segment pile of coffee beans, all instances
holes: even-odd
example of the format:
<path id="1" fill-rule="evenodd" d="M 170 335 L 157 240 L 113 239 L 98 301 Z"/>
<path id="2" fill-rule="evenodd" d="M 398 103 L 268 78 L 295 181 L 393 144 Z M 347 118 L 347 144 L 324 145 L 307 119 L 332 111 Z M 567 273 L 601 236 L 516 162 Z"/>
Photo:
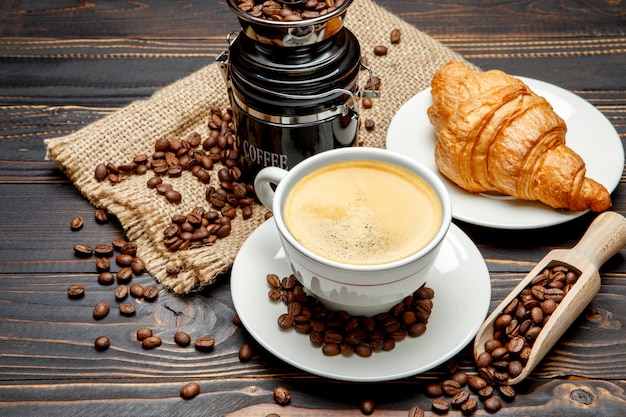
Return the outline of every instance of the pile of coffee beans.
<path id="1" fill-rule="evenodd" d="M 556 265 L 545 269 L 532 279 L 528 287 L 526 288 L 504 308 L 494 323 L 494 338 L 485 342 L 485 351 L 476 358 L 477 365 L 482 376 L 489 382 L 506 383 L 510 378 L 514 378 L 521 374 L 534 344 L 542 329 L 563 299 L 579 278 L 579 273 L 569 268 L 565 265 Z"/>
<path id="2" fill-rule="evenodd" d="M 215 106 L 211 108 L 208 124 L 209 134 L 204 140 L 198 132 L 191 133 L 184 139 L 161 137 L 155 141 L 153 152 L 135 155 L 129 163 L 118 165 L 108 162 L 98 164 L 94 171 L 94 178 L 98 181 L 108 180 L 112 185 L 121 182 L 125 175 L 146 175 L 150 170 L 154 174 L 145 184 L 172 204 L 179 204 L 185 197 L 166 180 L 180 177 L 184 171 L 189 171 L 200 183 L 208 185 L 205 196 L 210 208 L 196 207 L 191 212 L 172 216 L 171 222 L 164 230 L 164 245 L 172 252 L 192 247 L 213 244 L 218 240 L 231 234 L 231 222 L 241 211 L 241 216 L 245 221 L 253 215 L 253 204 L 257 202 L 253 185 L 244 181 L 239 163 L 239 154 L 237 150 L 231 108 L 223 110 Z M 77 218 L 73 223 L 73 228 L 77 230 L 81 227 Z M 215 175 L 217 187 L 209 185 Z"/>
<path id="3" fill-rule="evenodd" d="M 237 0 L 239 9 L 253 17 L 277 21 L 298 21 L 316 18 L 327 14 L 339 8 L 344 4 L 345 0 L 306 0 L 292 5 L 286 4 L 280 1 L 268 0 Z"/>
<path id="4" fill-rule="evenodd" d="M 315 297 L 307 295 L 304 289 L 293 274 L 281 279 L 275 274 L 268 274 L 265 279 L 270 288 L 268 295 L 271 300 L 284 302 L 288 310 L 278 318 L 278 326 L 282 329 L 294 328 L 296 332 L 308 335 L 312 345 L 320 347 L 325 356 L 348 355 L 355 354 L 362 357 L 369 357 L 374 352 L 389 351 L 394 349 L 396 343 L 408 337 L 418 337 L 425 333 L 433 305 L 434 291 L 424 285 L 386 312 L 371 317 L 365 316 L 353 316 L 344 311 L 332 311 L 323 306 Z"/>

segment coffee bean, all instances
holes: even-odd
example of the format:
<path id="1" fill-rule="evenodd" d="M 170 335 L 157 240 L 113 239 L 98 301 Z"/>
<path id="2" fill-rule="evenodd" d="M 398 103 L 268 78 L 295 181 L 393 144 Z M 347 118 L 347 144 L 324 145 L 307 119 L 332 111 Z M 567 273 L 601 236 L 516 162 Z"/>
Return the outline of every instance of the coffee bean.
<path id="1" fill-rule="evenodd" d="M 484 388 L 488 385 L 487 381 L 483 378 L 479 376 L 473 376 L 468 379 L 468 385 L 472 390 L 477 391 L 478 391 Z"/>
<path id="2" fill-rule="evenodd" d="M 448 400 L 441 398 L 434 398 L 431 403 L 433 411 L 438 414 L 447 414 L 450 409 L 450 403 Z"/>
<path id="3" fill-rule="evenodd" d="M 135 257 L 131 262 L 130 266 L 132 271 L 134 275 L 138 276 L 144 273 L 145 271 L 145 264 L 141 258 Z"/>
<path id="4" fill-rule="evenodd" d="M 176 190 L 170 189 L 164 193 L 164 195 L 167 201 L 171 203 L 176 204 L 180 203 L 182 200 L 182 194 Z"/>
<path id="5" fill-rule="evenodd" d="M 434 398 L 441 397 L 443 394 L 443 390 L 440 383 L 429 383 L 425 388 L 425 395 L 429 397 Z"/>
<path id="6" fill-rule="evenodd" d="M 159 290 L 156 285 L 152 285 L 145 288 L 143 296 L 144 300 L 151 302 L 156 300 L 159 294 Z"/>
<path id="7" fill-rule="evenodd" d="M 201 337 L 196 339 L 194 343 L 195 344 L 195 348 L 199 351 L 206 352 L 212 351 L 213 350 L 215 345 L 215 341 L 212 337 L 208 336 L 204 336 L 206 337 Z"/>
<path id="8" fill-rule="evenodd" d="M 96 166 L 94 173 L 94 177 L 98 182 L 105 180 L 108 176 L 108 170 L 106 166 L 106 165 L 101 163 Z"/>
<path id="9" fill-rule="evenodd" d="M 102 244 L 99 244 L 94 247 L 94 253 L 95 255 L 100 257 L 107 258 L 112 256 L 114 252 L 114 248 L 112 244 L 106 243 Z"/>
<path id="10" fill-rule="evenodd" d="M 132 255 L 123 253 L 119 255 L 115 258 L 117 265 L 123 267 L 129 267 L 132 262 L 134 258 Z"/>
<path id="11" fill-rule="evenodd" d="M 468 401 L 470 397 L 470 393 L 469 392 L 465 390 L 461 390 L 456 394 L 452 397 L 451 402 L 452 407 L 457 408 L 455 409 L 460 409 L 462 405 Z"/>
<path id="12" fill-rule="evenodd" d="M 136 311 L 136 307 L 131 304 L 130 304 L 123 303 L 119 305 L 119 309 L 120 313 L 121 314 L 125 316 L 131 316 L 135 315 Z"/>
<path id="13" fill-rule="evenodd" d="M 408 412 L 408 417 L 425 417 L 425 413 L 423 409 L 421 407 L 417 406 L 414 406 L 410 408 Z"/>
<path id="14" fill-rule="evenodd" d="M 460 390 L 461 386 L 457 381 L 453 380 L 446 380 L 441 383 L 441 386 L 444 394 L 451 397 L 457 394 Z"/>
<path id="15" fill-rule="evenodd" d="M 466 416 L 474 414 L 477 410 L 478 408 L 478 404 L 475 398 L 469 398 L 466 402 L 461 405 L 461 410 L 463 415 L 467 415 Z"/>
<path id="16" fill-rule="evenodd" d="M 93 249 L 91 246 L 84 244 L 77 244 L 75 245 L 74 246 L 74 252 L 76 256 L 84 258 L 89 257 L 91 257 L 93 253 Z"/>
<path id="17" fill-rule="evenodd" d="M 95 262 L 97 272 L 108 272 L 110 269 L 110 263 L 108 259 L 106 258 L 97 258 Z"/>
<path id="18" fill-rule="evenodd" d="M 189 334 L 185 332 L 181 331 L 177 331 L 174 335 L 174 340 L 176 344 L 182 347 L 190 346 L 191 342 L 191 338 Z"/>
<path id="19" fill-rule="evenodd" d="M 284 405 L 288 404 L 291 400 L 291 393 L 286 387 L 282 386 L 277 386 L 279 387 L 274 388 L 273 393 L 274 399 L 276 403 L 280 405 Z"/>
<path id="20" fill-rule="evenodd" d="M 375 56 L 382 56 L 387 55 L 388 49 L 386 46 L 382 45 L 377 45 L 379 46 L 375 46 L 373 51 Z"/>
<path id="21" fill-rule="evenodd" d="M 368 109 L 373 107 L 373 101 L 371 98 L 367 97 L 366 97 L 362 99 L 362 102 L 363 108 Z"/>
<path id="22" fill-rule="evenodd" d="M 127 285 L 123 284 L 119 284 L 115 291 L 115 297 L 117 301 L 123 301 L 127 298 L 129 290 Z"/>
<path id="23" fill-rule="evenodd" d="M 514 400 L 516 395 L 516 392 L 513 386 L 507 385 L 498 385 L 498 390 L 501 396 L 505 401 L 509 401 L 509 402 Z"/>
<path id="24" fill-rule="evenodd" d="M 494 397 L 488 397 L 483 403 L 485 410 L 486 411 L 490 413 L 495 413 L 499 411 L 502 407 L 502 403 L 501 402 L 498 398 Z"/>
<path id="25" fill-rule="evenodd" d="M 105 210 L 101 209 L 96 209 L 94 212 L 94 217 L 97 223 L 101 224 L 105 224 L 109 221 L 109 217 L 108 213 Z"/>
<path id="26" fill-rule="evenodd" d="M 396 44 L 400 43 L 401 37 L 401 30 L 397 28 L 396 28 L 392 30 L 390 34 L 390 41 L 392 44 Z"/>
<path id="27" fill-rule="evenodd" d="M 123 267 L 116 273 L 116 277 L 118 284 L 128 284 L 131 280 L 133 276 L 132 270 L 128 267 Z"/>
<path id="28" fill-rule="evenodd" d="M 148 336 L 142 340 L 142 348 L 146 350 L 150 350 L 158 347 L 162 345 L 162 340 L 157 336 Z"/>
<path id="29" fill-rule="evenodd" d="M 99 336 L 99 337 L 95 339 L 94 344 L 96 350 L 101 351 L 107 350 L 110 346 L 110 339 L 106 336 Z"/>
<path id="30" fill-rule="evenodd" d="M 244 342 L 241 346 L 238 353 L 239 360 L 242 362 L 247 362 L 253 358 L 254 354 L 254 350 L 251 344 L 247 342 Z"/>
<path id="31" fill-rule="evenodd" d="M 104 301 L 102 301 L 95 306 L 93 312 L 93 318 L 97 320 L 101 320 L 107 316 L 110 310 L 110 307 L 108 303 Z"/>
<path id="32" fill-rule="evenodd" d="M 191 399 L 198 395 L 200 392 L 200 386 L 198 383 L 194 382 L 190 382 L 188 383 L 187 383 L 181 388 L 180 393 L 180 397 L 187 400 L 187 399 Z"/>
<path id="33" fill-rule="evenodd" d="M 481 352 L 476 360 L 476 364 L 479 368 L 482 367 L 487 367 L 491 365 L 492 359 L 492 355 L 488 352 L 484 351 L 486 352 Z"/>
<path id="34" fill-rule="evenodd" d="M 97 280 L 100 285 L 110 285 L 114 283 L 115 281 L 115 277 L 112 273 L 108 271 L 103 271 L 105 272 L 102 272 L 98 275 Z"/>
<path id="35" fill-rule="evenodd" d="M 373 414 L 376 408 L 375 403 L 373 400 L 369 399 L 364 399 L 366 400 L 361 401 L 359 408 L 360 410 L 363 415 L 369 415 Z"/>
<path id="36" fill-rule="evenodd" d="M 81 284 L 73 284 L 68 287 L 67 292 L 69 298 L 72 299 L 78 299 L 83 297 L 85 293 L 85 289 L 83 285 Z"/>
<path id="37" fill-rule="evenodd" d="M 142 341 L 147 338 L 153 336 L 153 332 L 152 329 L 146 327 L 142 327 L 136 331 L 136 336 L 139 341 Z"/>
<path id="38" fill-rule="evenodd" d="M 494 391 L 494 387 L 491 385 L 489 385 L 477 391 L 477 395 L 478 394 L 480 399 L 484 401 L 486 399 L 492 396 Z"/>
<path id="39" fill-rule="evenodd" d="M 134 284 L 130 286 L 129 291 L 130 295 L 134 298 L 142 298 L 144 295 L 144 287 L 139 284 Z"/>
<path id="40" fill-rule="evenodd" d="M 83 226 L 84 225 L 84 221 L 82 217 L 81 216 L 77 216 L 73 218 L 70 223 L 70 228 L 72 231 L 76 231 L 80 230 Z"/>
<path id="41" fill-rule="evenodd" d="M 373 119 L 368 118 L 366 119 L 365 120 L 365 126 L 366 130 L 370 131 L 374 129 L 375 127 L 375 123 Z"/>

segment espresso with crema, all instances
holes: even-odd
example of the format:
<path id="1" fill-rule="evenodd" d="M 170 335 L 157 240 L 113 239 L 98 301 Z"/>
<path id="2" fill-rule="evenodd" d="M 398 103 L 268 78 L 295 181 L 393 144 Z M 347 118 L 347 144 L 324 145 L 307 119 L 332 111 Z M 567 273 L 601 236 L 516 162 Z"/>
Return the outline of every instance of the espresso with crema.
<path id="1" fill-rule="evenodd" d="M 389 163 L 370 160 L 349 160 L 330 164 L 309 173 L 294 186 L 287 196 L 283 210 L 285 223 L 290 233 L 306 248 L 324 258 L 344 263 L 360 265 L 374 265 L 398 261 L 417 252 L 428 244 L 438 232 L 442 219 L 442 206 L 434 190 L 420 177 L 406 169 Z"/>

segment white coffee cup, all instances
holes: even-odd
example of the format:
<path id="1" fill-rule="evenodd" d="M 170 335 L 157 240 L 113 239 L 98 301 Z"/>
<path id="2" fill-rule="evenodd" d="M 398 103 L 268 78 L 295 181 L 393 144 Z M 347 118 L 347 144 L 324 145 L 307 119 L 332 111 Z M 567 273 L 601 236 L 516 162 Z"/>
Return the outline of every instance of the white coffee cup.
<path id="1" fill-rule="evenodd" d="M 372 315 L 386 311 L 427 282 L 431 268 L 447 233 L 451 222 L 451 205 L 447 189 L 437 175 L 419 163 L 403 155 L 388 150 L 368 147 L 349 147 L 326 151 L 309 157 L 289 170 L 273 167 L 266 167 L 257 174 L 254 184 L 257 195 L 261 202 L 273 212 L 273 219 L 277 227 L 286 258 L 292 271 L 308 293 L 314 296 L 328 308 L 334 310 L 343 310 L 353 315 Z M 441 208 L 441 215 L 435 227 L 435 234 L 422 248 L 401 259 L 377 264 L 356 264 L 338 261 L 324 257 L 304 246 L 291 234 L 285 222 L 284 209 L 287 197 L 297 183 L 308 174 L 322 167 L 339 162 L 352 160 L 380 161 L 406 169 L 420 178 L 433 190 Z M 398 201 L 389 201 L 389 204 L 403 204 L 399 197 Z M 415 213 L 415 221 L 420 221 L 419 213 Z"/>

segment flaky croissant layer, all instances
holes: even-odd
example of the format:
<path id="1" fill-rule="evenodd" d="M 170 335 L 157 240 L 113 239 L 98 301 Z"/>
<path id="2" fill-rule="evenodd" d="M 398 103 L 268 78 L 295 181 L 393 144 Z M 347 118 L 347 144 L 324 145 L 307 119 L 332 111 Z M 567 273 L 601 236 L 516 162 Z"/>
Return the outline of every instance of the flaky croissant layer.
<path id="1" fill-rule="evenodd" d="M 471 192 L 495 191 L 526 200 L 537 200 L 558 209 L 605 211 L 611 206 L 610 196 L 606 188 L 594 180 L 585 177 L 586 169 L 583 159 L 565 144 L 566 125 L 543 97 L 537 95 L 520 80 L 499 70 L 477 71 L 460 62 L 448 62 L 435 74 L 431 83 L 433 104 L 428 110 L 428 116 L 436 131 L 435 161 L 440 171 L 453 182 Z"/>

